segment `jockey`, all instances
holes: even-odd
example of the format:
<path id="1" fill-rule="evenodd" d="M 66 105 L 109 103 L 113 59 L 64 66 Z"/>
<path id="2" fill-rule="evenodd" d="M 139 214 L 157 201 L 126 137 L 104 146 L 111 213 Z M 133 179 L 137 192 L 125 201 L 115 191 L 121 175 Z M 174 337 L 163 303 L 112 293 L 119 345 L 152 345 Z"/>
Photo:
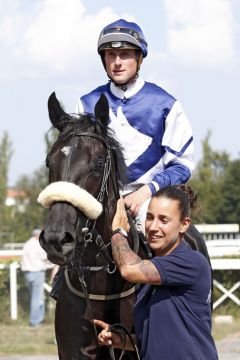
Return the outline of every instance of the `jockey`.
<path id="1" fill-rule="evenodd" d="M 107 84 L 98 87 L 79 99 L 75 112 L 80 113 L 86 112 L 94 113 L 94 107 L 101 93 L 105 94 L 108 100 L 110 108 L 109 121 L 109 126 L 114 132 L 116 137 L 123 147 L 128 172 L 127 176 L 128 180 L 123 190 L 125 207 L 129 209 L 133 216 L 137 215 L 143 223 L 147 206 L 152 196 L 160 189 L 169 185 L 186 183 L 190 177 L 194 167 L 193 156 L 193 138 L 191 126 L 179 102 L 171 95 L 157 85 L 143 80 L 139 75 L 140 68 L 143 60 L 148 55 L 148 45 L 141 29 L 136 23 L 127 21 L 122 18 L 104 27 L 99 36 L 97 48 L 109 80 Z"/>

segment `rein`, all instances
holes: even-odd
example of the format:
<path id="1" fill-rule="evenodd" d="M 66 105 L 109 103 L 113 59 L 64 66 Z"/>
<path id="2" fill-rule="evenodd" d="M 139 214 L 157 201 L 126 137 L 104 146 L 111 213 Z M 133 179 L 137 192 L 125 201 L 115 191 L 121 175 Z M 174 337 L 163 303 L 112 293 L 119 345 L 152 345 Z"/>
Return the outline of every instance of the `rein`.
<path id="1" fill-rule="evenodd" d="M 121 360 L 125 352 L 126 342 L 127 336 L 130 341 L 134 350 L 136 357 L 137 360 L 140 360 L 140 357 L 139 352 L 137 346 L 134 342 L 133 338 L 131 334 L 127 328 L 121 324 L 116 324 L 118 323 L 111 325 L 110 324 L 108 332 L 109 331 L 110 331 L 118 335 L 121 339 L 123 343 L 123 347 L 119 360 Z M 111 346 L 110 345 L 109 349 L 111 360 L 115 360 L 114 348 Z"/>
<path id="2" fill-rule="evenodd" d="M 69 171 L 70 159 L 74 149 L 75 137 L 80 136 L 92 137 L 99 140 L 103 143 L 107 150 L 107 154 L 104 165 L 102 181 L 99 193 L 98 192 L 97 200 L 101 203 L 103 203 L 105 193 L 108 194 L 107 183 L 111 169 L 111 151 L 110 147 L 105 138 L 97 134 L 90 132 L 79 132 L 75 131 L 73 134 L 71 150 L 68 159 L 64 173 L 66 179 Z M 92 319 L 94 318 L 92 308 L 90 302 L 90 296 L 87 289 L 87 285 L 85 281 L 85 269 L 81 265 L 81 259 L 85 252 L 86 248 L 89 243 L 93 241 L 93 235 L 96 230 L 96 218 L 94 221 L 91 230 L 89 228 L 91 221 L 88 217 L 85 225 L 82 229 L 83 239 L 83 248 L 80 259 L 76 259 L 75 264 L 80 266 L 76 266 L 79 281 L 81 285 L 82 289 L 82 294 L 85 299 L 90 315 Z M 116 266 L 114 262 L 110 257 L 107 252 L 106 247 L 102 239 L 101 235 L 98 234 L 94 242 L 99 246 L 100 251 L 114 266 L 113 273 L 116 269 Z M 68 288 L 76 294 L 76 289 L 74 289 L 70 283 L 70 280 L 68 276 L 68 270 L 66 269 L 65 273 L 65 277 Z M 78 219 L 76 227 L 76 232 L 78 235 L 78 230 L 80 223 L 80 218 L 78 215 Z M 92 322 L 96 339 L 97 341 L 97 330 L 94 322 Z M 81 274 L 80 268 L 83 272 Z"/>
<path id="3" fill-rule="evenodd" d="M 107 248 L 112 243 L 105 244 L 101 235 L 97 232 L 96 227 L 97 217 L 93 220 L 86 216 L 86 221 L 81 230 L 82 236 L 80 241 L 81 249 L 80 256 L 76 250 L 75 255 L 71 267 L 75 265 L 78 279 L 83 291 L 80 291 L 72 286 L 69 276 L 69 269 L 66 267 L 64 273 L 67 286 L 70 291 L 79 297 L 84 298 L 91 318 L 94 319 L 93 312 L 90 300 L 103 301 L 108 301 L 115 300 L 127 297 L 133 294 L 136 290 L 136 284 L 128 290 L 120 293 L 105 295 L 90 294 L 89 295 L 85 278 L 86 271 L 95 272 L 103 270 L 111 274 L 116 271 L 116 265 L 114 261 L 111 257 Z M 81 132 L 76 130 L 72 135 L 72 143 L 70 152 L 64 170 L 64 174 L 63 181 L 67 181 L 70 168 L 70 160 L 73 153 L 76 137 L 81 136 L 94 138 L 100 140 L 104 145 L 106 147 L 107 153 L 104 164 L 102 180 L 99 192 L 96 199 L 99 203 L 103 205 L 105 195 L 108 195 L 108 182 L 112 167 L 111 148 L 106 139 L 100 135 L 90 132 Z M 97 257 L 101 254 L 106 260 L 106 265 L 100 266 L 86 266 L 80 265 L 85 254 L 88 244 L 92 243 L 93 241 L 99 250 L 96 256 Z M 132 219 L 129 217 L 131 232 L 134 242 L 134 251 L 138 253 L 139 243 L 138 233 Z M 134 348 L 136 348 L 127 329 L 126 330 L 122 324 L 116 324 L 111 327 L 113 332 L 115 327 L 121 327 L 132 342 Z M 119 197 L 118 181 L 113 182 L 113 188 L 116 199 L 120 198 Z M 80 210 L 76 207 L 77 213 L 76 234 L 80 233 L 78 230 L 81 223 L 79 214 Z M 109 350 L 111 359 L 115 360 L 114 351 L 110 346 Z M 96 339 L 97 340 L 98 335 L 95 323 L 92 321 L 93 326 Z M 120 358 L 121 359 L 126 349 L 123 348 Z M 107 206 L 106 208 L 109 220 L 108 208 Z M 109 238 L 111 234 L 111 229 L 109 232 Z M 138 357 L 137 351 L 135 350 L 136 353 Z"/>

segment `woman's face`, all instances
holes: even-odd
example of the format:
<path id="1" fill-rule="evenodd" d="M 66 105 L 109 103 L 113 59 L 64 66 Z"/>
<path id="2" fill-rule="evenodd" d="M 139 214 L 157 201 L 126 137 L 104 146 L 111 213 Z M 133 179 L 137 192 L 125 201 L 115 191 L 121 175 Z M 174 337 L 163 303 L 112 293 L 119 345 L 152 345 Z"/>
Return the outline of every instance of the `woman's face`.
<path id="1" fill-rule="evenodd" d="M 181 241 L 183 234 L 188 228 L 190 224 L 190 220 L 187 216 L 184 220 L 180 220 L 179 202 L 175 200 L 164 197 L 158 198 L 155 197 L 150 201 L 146 217 L 145 226 L 146 235 L 149 245 L 154 252 L 158 256 L 165 256 L 171 253 L 177 246 Z"/>

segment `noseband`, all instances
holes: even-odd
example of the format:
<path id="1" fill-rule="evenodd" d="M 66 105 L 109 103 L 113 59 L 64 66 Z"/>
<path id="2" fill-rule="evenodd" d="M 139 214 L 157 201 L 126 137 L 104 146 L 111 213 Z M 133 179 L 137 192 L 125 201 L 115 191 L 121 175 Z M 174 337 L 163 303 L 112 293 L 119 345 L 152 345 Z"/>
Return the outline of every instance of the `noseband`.
<path id="1" fill-rule="evenodd" d="M 107 245 L 105 245 L 100 234 L 99 235 L 96 229 L 96 225 L 97 217 L 93 220 L 87 217 L 85 225 L 82 229 L 82 234 L 83 250 L 80 257 L 76 257 L 77 265 L 81 266 L 81 260 L 83 256 L 88 244 L 94 241 L 99 249 L 99 252 L 96 256 L 103 254 L 108 262 L 107 266 L 97 267 L 88 267 L 87 271 L 97 271 L 102 269 L 107 270 L 108 273 L 112 273 L 115 272 L 116 268 L 115 262 L 111 259 L 109 254 L 107 250 Z M 108 195 L 108 190 L 107 185 L 109 177 L 111 170 L 111 149 L 108 143 L 105 138 L 97 134 L 90 132 L 75 132 L 73 137 L 73 141 L 75 141 L 75 137 L 80 136 L 84 136 L 94 138 L 100 140 L 105 146 L 107 151 L 107 155 L 104 163 L 102 180 L 99 192 L 96 199 L 102 206 L 105 194 Z M 70 159 L 74 146 L 72 146 L 71 151 L 69 155 L 67 165 L 66 163 L 65 176 L 67 177 L 69 170 Z M 76 227 L 76 232 L 77 234 L 80 223 L 79 209 L 78 212 L 78 221 Z M 118 188 L 114 188 L 116 198 L 119 198 Z M 83 277 L 81 277 L 80 281 L 84 281 Z"/>
<path id="2" fill-rule="evenodd" d="M 79 292 L 71 286 L 68 275 L 67 269 L 65 269 L 65 278 L 69 288 L 71 289 L 71 291 L 80 296 L 85 298 L 89 311 L 93 320 L 94 318 L 90 300 L 103 300 L 101 301 L 120 299 L 129 296 L 135 292 L 136 286 L 131 287 L 130 289 L 124 292 L 118 294 L 106 295 L 99 295 L 89 294 L 87 290 L 87 286 L 84 279 L 84 272 L 82 276 L 81 276 L 79 271 L 78 274 L 79 280 L 82 286 L 83 293 Z M 110 147 L 104 138 L 96 134 L 87 132 L 78 134 L 81 136 L 88 136 L 96 138 L 103 142 L 107 149 L 107 156 L 105 160 L 104 167 L 102 182 L 99 193 L 96 199 L 101 203 L 103 203 L 105 193 L 108 194 L 107 183 L 111 169 L 111 156 Z M 106 246 L 110 245 L 110 243 L 105 245 L 102 239 L 101 235 L 97 234 L 95 242 L 99 245 L 100 251 L 97 257 L 101 252 L 109 261 L 107 268 L 107 272 L 110 274 L 114 273 L 116 269 L 116 264 L 110 257 Z M 95 231 L 96 219 L 94 220 L 94 224 L 90 232 L 89 229 L 88 224 L 91 220 L 87 219 L 85 228 L 82 228 L 83 237 L 85 242 L 84 247 L 87 246 L 88 242 L 92 241 L 93 235 Z M 129 338 L 133 345 L 137 359 L 140 360 L 138 350 L 132 339 L 131 335 L 125 327 L 121 324 L 113 324 L 111 331 L 118 332 L 118 327 L 116 331 L 116 326 L 120 326 L 123 331 Z M 109 353 L 111 360 L 115 360 L 114 348 L 110 347 L 109 349 Z M 114 187 L 114 191 L 117 200 L 119 197 L 119 189 Z M 95 334 L 96 340 L 98 335 L 96 327 L 93 321 L 93 326 Z M 135 249 L 136 253 L 138 251 L 139 241 L 138 235 L 137 238 L 137 246 Z M 120 359 L 121 359 L 125 352 L 125 345 L 121 352 Z M 113 265 L 113 270 L 110 270 L 109 263 Z M 89 270 L 94 270 L 94 268 L 90 266 Z M 83 257 L 83 250 L 81 254 Z M 113 186 L 115 183 L 113 180 Z M 117 180 L 115 184 L 118 184 Z"/>
<path id="3" fill-rule="evenodd" d="M 81 230 L 81 239 L 77 242 L 81 244 L 82 250 L 80 256 L 75 250 L 75 256 L 71 264 L 72 268 L 75 265 L 78 272 L 80 282 L 84 284 L 84 273 L 87 271 L 92 271 L 94 272 L 104 270 L 110 274 L 114 273 L 116 269 L 116 265 L 109 253 L 108 248 L 112 243 L 105 244 L 101 235 L 97 232 L 96 225 L 97 219 L 102 211 L 103 203 L 105 195 L 108 195 L 108 189 L 107 185 L 112 166 L 111 155 L 111 148 L 106 138 L 98 134 L 91 132 L 82 132 L 78 130 L 75 130 L 72 135 L 71 146 L 67 159 L 63 173 L 63 180 L 48 185 L 39 195 L 38 200 L 43 206 L 50 208 L 54 202 L 62 201 L 67 202 L 76 208 L 77 212 L 76 234 L 80 233 L 78 230 L 81 223 L 81 217 L 80 212 L 84 213 L 86 221 Z M 104 164 L 102 180 L 99 192 L 96 198 L 86 191 L 73 183 L 68 182 L 70 167 L 70 161 L 75 147 L 74 145 L 78 136 L 94 138 L 102 142 L 106 148 L 107 152 Z M 83 266 L 81 263 L 88 245 L 94 241 L 99 250 L 95 257 L 102 255 L 106 260 L 106 265 L 100 266 Z M 120 198 L 117 177 L 113 183 L 113 188 L 116 199 Z M 118 294 L 114 294 L 112 295 L 108 295 L 100 296 L 101 300 L 109 300 L 119 298 Z M 90 203 L 90 209 L 86 210 L 80 201 L 84 197 L 86 203 Z M 109 219 L 109 240 L 111 236 L 111 225 Z M 120 295 L 120 297 L 129 295 L 129 291 Z M 90 294 L 95 300 L 97 295 Z M 74 195 L 70 196 L 71 190 Z M 106 208 L 107 212 L 109 218 L 108 208 Z M 82 292 L 79 292 L 79 296 L 81 296 Z M 66 278 L 67 282 L 69 283 L 68 278 Z"/>
<path id="4" fill-rule="evenodd" d="M 70 201 L 65 191 L 61 189 L 59 193 L 54 198 L 52 195 L 52 203 L 37 200 L 46 207 L 50 207 L 54 201 L 63 201 L 68 202 L 76 208 L 77 212 L 76 234 L 78 234 L 78 229 L 81 224 L 80 217 L 80 211 L 85 214 L 86 221 L 81 231 L 82 235 L 80 243 L 83 249 L 79 255 L 77 250 L 75 250 L 75 255 L 71 266 L 76 268 L 78 278 L 82 288 L 82 291 L 75 289 L 72 285 L 69 277 L 68 268 L 65 268 L 65 279 L 69 290 L 78 296 L 85 299 L 91 318 L 94 318 L 90 300 L 106 301 L 119 299 L 127 297 L 133 294 L 136 290 L 136 286 L 132 286 L 129 290 L 120 293 L 108 295 L 101 295 L 89 294 L 85 280 L 85 273 L 90 271 L 95 272 L 102 270 L 106 270 L 110 275 L 116 271 L 116 264 L 109 254 L 108 247 L 112 243 L 105 244 L 101 236 L 96 229 L 96 222 L 100 214 L 90 217 L 88 213 L 84 213 L 84 209 L 81 204 L 77 204 L 73 201 Z M 108 181 L 112 166 L 111 157 L 111 147 L 105 138 L 97 134 L 90 132 L 82 132 L 75 130 L 72 137 L 71 147 L 64 170 L 63 181 L 60 183 L 69 184 L 76 194 L 78 194 L 79 200 L 83 193 L 78 191 L 85 191 L 85 190 L 72 183 L 67 182 L 70 169 L 70 162 L 77 136 L 84 136 L 100 140 L 104 145 L 106 147 L 107 153 L 104 164 L 102 180 L 99 192 L 95 200 L 95 197 L 92 203 L 96 205 L 95 201 L 103 207 L 103 203 L 105 195 L 108 195 Z M 99 251 L 96 256 L 97 257 L 101 254 L 106 260 L 106 265 L 100 266 L 83 266 L 81 261 L 86 251 L 88 245 L 94 241 Z M 117 176 L 114 182 L 113 180 L 113 189 L 117 200 L 119 197 L 119 192 Z M 137 237 L 137 242 L 134 235 L 134 251 L 138 252 L 139 241 L 138 234 Z M 109 219 L 109 240 L 111 236 L 111 225 Z M 94 322 L 93 324 L 94 332 L 97 340 L 97 332 Z M 113 349 L 110 353 L 111 359 L 115 359 Z M 92 200 L 92 195 L 88 193 L 89 199 Z M 50 184 L 49 187 L 53 185 L 61 182 L 55 182 L 57 183 Z M 39 195 L 39 199 L 42 195 L 46 189 Z M 107 206 L 108 219 L 110 218 Z"/>
<path id="5" fill-rule="evenodd" d="M 108 273 L 113 273 L 116 269 L 115 262 L 111 259 L 109 254 L 107 250 L 107 246 L 111 244 L 105 245 L 102 239 L 101 235 L 99 235 L 96 229 L 96 222 L 99 215 L 91 217 L 85 212 L 83 208 L 77 207 L 75 206 L 77 210 L 78 216 L 76 227 L 76 234 L 78 234 L 78 230 L 80 225 L 80 210 L 85 214 L 86 218 L 86 222 L 81 231 L 82 235 L 80 243 L 82 244 L 83 250 L 80 257 L 78 256 L 75 257 L 76 266 L 77 270 L 79 266 L 82 267 L 81 260 L 89 243 L 94 241 L 99 249 L 99 252 L 96 256 L 103 254 L 107 261 L 108 262 L 106 266 L 98 267 L 88 267 L 87 270 L 93 271 L 97 271 L 103 269 L 108 271 Z M 107 154 L 104 163 L 102 180 L 101 184 L 100 189 L 96 197 L 96 201 L 103 207 L 103 202 L 105 195 L 108 195 L 108 190 L 107 186 L 112 164 L 111 159 L 111 148 L 105 138 L 97 134 L 90 132 L 82 132 L 75 130 L 72 136 L 72 142 L 70 151 L 64 170 L 63 180 L 67 180 L 69 175 L 70 167 L 70 162 L 75 146 L 76 138 L 80 136 L 93 138 L 98 140 L 102 142 L 106 148 Z M 116 198 L 119 198 L 119 191 L 116 180 L 115 182 L 113 181 L 114 190 Z M 84 281 L 83 279 L 79 281 Z"/>

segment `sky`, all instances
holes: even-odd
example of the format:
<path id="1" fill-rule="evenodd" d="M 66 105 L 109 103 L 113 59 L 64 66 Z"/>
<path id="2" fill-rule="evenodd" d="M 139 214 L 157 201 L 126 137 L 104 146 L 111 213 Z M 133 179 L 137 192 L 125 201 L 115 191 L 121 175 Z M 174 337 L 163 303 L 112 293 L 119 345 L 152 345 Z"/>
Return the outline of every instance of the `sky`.
<path id="1" fill-rule="evenodd" d="M 29 176 L 45 162 L 46 152 L 44 136 L 50 127 L 47 106 L 48 97 L 54 91 L 67 112 L 74 112 L 78 97 L 107 82 L 107 78 L 99 57 L 96 46 L 99 33 L 105 25 L 120 18 L 137 22 L 142 28 L 149 45 L 149 54 L 142 64 L 140 74 L 147 81 L 153 82 L 162 87 L 180 101 L 192 125 L 195 144 L 195 159 L 197 163 L 202 158 L 202 141 L 211 130 L 210 145 L 215 151 L 225 151 L 234 159 L 239 158 L 240 110 L 240 0 L 151 0 L 140 2 L 136 0 L 123 0 L 119 1 L 105 0 L 0 0 L 0 102 L 1 106 L 0 129 L 0 139 L 7 130 L 14 152 L 10 163 L 9 176 L 9 185 L 13 187 L 22 174 Z"/>

